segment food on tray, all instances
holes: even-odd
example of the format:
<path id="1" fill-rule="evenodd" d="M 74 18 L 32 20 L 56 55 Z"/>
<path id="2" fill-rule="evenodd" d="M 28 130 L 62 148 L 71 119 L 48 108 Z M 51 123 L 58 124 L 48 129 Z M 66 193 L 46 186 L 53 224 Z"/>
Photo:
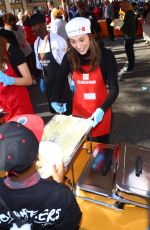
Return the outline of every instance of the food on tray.
<path id="1" fill-rule="evenodd" d="M 82 139 L 89 131 L 91 129 L 92 125 L 91 121 L 87 119 L 75 117 L 74 116 L 56 115 L 51 120 L 45 127 L 44 129 L 44 133 L 42 139 L 42 141 L 49 141 L 54 143 L 58 145 L 60 148 L 62 152 L 62 157 L 65 164 L 66 165 L 69 163 L 72 158 L 75 151 L 77 151 L 77 150 Z"/>

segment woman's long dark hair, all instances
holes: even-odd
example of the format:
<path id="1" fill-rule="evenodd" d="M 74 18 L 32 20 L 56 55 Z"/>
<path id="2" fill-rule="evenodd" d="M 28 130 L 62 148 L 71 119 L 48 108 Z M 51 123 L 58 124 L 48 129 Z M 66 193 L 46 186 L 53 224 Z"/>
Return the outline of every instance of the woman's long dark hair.
<path id="1" fill-rule="evenodd" d="M 87 58 L 88 58 L 88 62 L 89 68 L 88 72 L 90 72 L 94 70 L 98 67 L 100 63 L 101 55 L 100 49 L 97 42 L 95 40 L 91 34 L 88 34 L 90 40 L 90 44 L 88 52 L 89 54 Z M 82 73 L 84 72 L 82 68 L 81 58 L 80 57 L 78 51 L 75 50 L 70 43 L 69 41 L 68 44 L 68 53 L 67 51 L 68 58 L 72 66 L 71 66 L 73 71 L 81 72 Z"/>
<path id="2" fill-rule="evenodd" d="M 6 64 L 7 59 L 4 53 L 4 49 L 5 51 L 7 41 L 4 37 L 0 36 L 0 70 L 3 70 L 4 66 L 5 62 Z"/>

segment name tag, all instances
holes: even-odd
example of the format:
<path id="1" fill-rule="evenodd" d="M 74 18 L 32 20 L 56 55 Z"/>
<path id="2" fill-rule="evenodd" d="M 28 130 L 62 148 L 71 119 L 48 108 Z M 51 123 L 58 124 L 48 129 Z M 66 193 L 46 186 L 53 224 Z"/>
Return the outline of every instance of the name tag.
<path id="1" fill-rule="evenodd" d="M 83 74 L 83 80 L 89 80 L 89 74 Z"/>
<path id="2" fill-rule="evenodd" d="M 96 98 L 96 94 L 94 93 L 85 93 L 84 95 L 84 99 L 87 100 L 95 100 Z"/>
<path id="3" fill-rule="evenodd" d="M 4 70 L 7 70 L 8 68 L 7 64 L 5 63 L 3 66 Z"/>

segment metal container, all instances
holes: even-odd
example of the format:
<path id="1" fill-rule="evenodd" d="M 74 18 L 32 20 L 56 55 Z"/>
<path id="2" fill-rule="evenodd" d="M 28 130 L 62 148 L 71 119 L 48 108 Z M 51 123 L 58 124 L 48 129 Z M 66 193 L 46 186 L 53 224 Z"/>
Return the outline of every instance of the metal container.
<path id="1" fill-rule="evenodd" d="M 113 193 L 117 196 L 120 201 L 121 202 L 133 204 L 137 206 L 143 207 L 147 208 L 149 204 L 150 190 L 150 149 L 137 146 L 129 145 L 131 144 L 122 143 L 120 146 L 120 154 L 118 155 L 117 164 L 116 177 L 114 185 Z"/>
<path id="2" fill-rule="evenodd" d="M 120 202 L 116 201 L 116 195 L 114 200 L 113 195 L 113 189 L 115 176 L 116 166 L 116 147 L 113 145 L 111 145 L 97 144 L 91 156 L 91 157 L 82 173 L 77 183 L 77 190 L 76 192 L 77 196 L 83 199 L 112 208 L 118 210 L 122 209 L 120 206 Z"/>

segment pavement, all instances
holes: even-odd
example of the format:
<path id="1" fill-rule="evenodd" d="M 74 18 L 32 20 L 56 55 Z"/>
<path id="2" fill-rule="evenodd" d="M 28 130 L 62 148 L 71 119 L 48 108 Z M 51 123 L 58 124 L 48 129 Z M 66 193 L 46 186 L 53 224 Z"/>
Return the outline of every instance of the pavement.
<path id="1" fill-rule="evenodd" d="M 118 143 L 125 142 L 150 148 L 150 46 L 145 45 L 145 42 L 140 38 L 137 39 L 134 46 L 136 63 L 134 72 L 127 74 L 122 74 L 121 70 L 126 62 L 126 55 L 124 51 L 123 40 L 124 39 L 120 38 L 115 41 L 110 43 L 106 42 L 106 47 L 111 48 L 115 55 L 117 61 L 118 67 L 119 89 L 120 93 L 117 99 L 113 105 L 113 119 L 111 132 L 110 143 Z"/>
<path id="2" fill-rule="evenodd" d="M 104 40 L 105 45 L 113 51 L 115 55 L 117 61 L 118 69 L 119 86 L 120 92 L 118 97 L 112 107 L 113 111 L 113 116 L 111 132 L 110 139 L 110 143 L 114 144 L 117 143 L 126 142 L 132 144 L 146 147 L 150 148 L 150 46 L 146 45 L 142 39 L 143 38 L 138 38 L 135 43 L 134 47 L 135 51 L 136 63 L 134 72 L 127 74 L 122 74 L 122 69 L 127 61 L 123 43 L 123 38 L 117 38 L 112 42 Z M 36 113 L 43 117 L 46 123 L 50 118 L 50 114 L 47 101 L 46 96 L 40 94 L 39 85 L 34 85 L 29 88 L 32 102 Z"/>

